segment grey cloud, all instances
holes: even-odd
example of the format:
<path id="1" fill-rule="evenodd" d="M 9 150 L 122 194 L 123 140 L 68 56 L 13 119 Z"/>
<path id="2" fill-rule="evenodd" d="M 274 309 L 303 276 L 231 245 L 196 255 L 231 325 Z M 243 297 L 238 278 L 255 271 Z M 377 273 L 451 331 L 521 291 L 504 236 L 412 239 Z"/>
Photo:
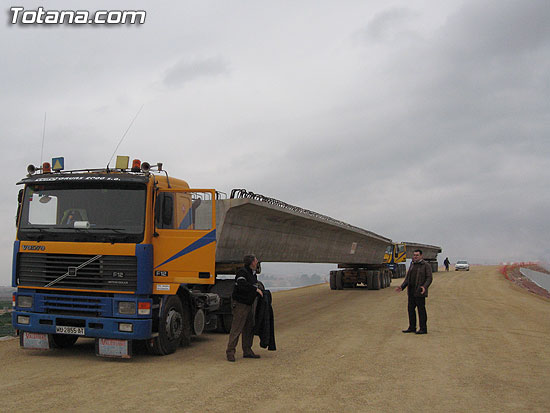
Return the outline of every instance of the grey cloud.
<path id="1" fill-rule="evenodd" d="M 390 39 L 398 34 L 402 34 L 404 32 L 408 32 L 407 23 L 418 15 L 417 13 L 409 9 L 401 8 L 394 8 L 381 12 L 371 19 L 362 33 L 366 39 L 378 41 Z"/>
<path id="2" fill-rule="evenodd" d="M 518 56 L 548 45 L 550 41 L 550 4 L 545 0 L 520 1 L 516 0 L 481 1 L 469 2 L 447 21 L 444 37 L 447 37 L 450 52 L 458 55 L 465 59 L 478 59 L 485 60 L 500 56 Z"/>
<path id="3" fill-rule="evenodd" d="M 220 57 L 211 57 L 203 59 L 195 59 L 191 60 L 183 58 L 177 63 L 166 71 L 163 81 L 165 85 L 170 87 L 179 86 L 196 79 L 202 77 L 216 76 L 229 73 L 229 65 L 226 60 Z"/>
<path id="4" fill-rule="evenodd" d="M 4 70 L 6 80 L 0 102 L 6 172 L 2 220 L 4 277 L 9 276 L 17 180 L 24 176 L 27 163 L 39 161 L 43 114 L 49 112 L 44 159 L 65 155 L 67 168 L 103 167 L 141 103 L 146 106 L 117 153 L 165 164 L 171 176 L 186 179 L 193 187 L 213 187 L 224 192 L 240 186 L 353 224 L 395 239 L 441 244 L 447 256 L 486 260 L 548 258 L 548 222 L 550 167 L 548 63 L 550 59 L 547 1 L 460 1 L 430 3 L 401 0 L 394 9 L 387 10 L 387 2 L 351 2 L 344 7 L 318 3 L 314 8 L 298 3 L 278 3 L 251 9 L 246 3 L 192 6 L 187 3 L 148 5 L 148 22 L 139 30 L 12 29 L 1 26 L 0 44 L 6 56 Z"/>

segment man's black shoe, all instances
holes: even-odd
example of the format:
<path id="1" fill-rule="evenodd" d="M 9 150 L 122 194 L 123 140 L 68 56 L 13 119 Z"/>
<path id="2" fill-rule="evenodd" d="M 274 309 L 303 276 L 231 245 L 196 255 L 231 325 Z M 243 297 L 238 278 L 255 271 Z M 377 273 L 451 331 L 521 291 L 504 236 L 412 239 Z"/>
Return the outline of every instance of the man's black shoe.
<path id="1" fill-rule="evenodd" d="M 243 358 L 252 358 L 257 359 L 261 358 L 261 356 L 257 354 L 256 354 L 252 353 L 254 354 L 249 354 L 243 355 Z"/>
<path id="2" fill-rule="evenodd" d="M 417 333 L 415 334 L 427 334 L 427 330 L 419 330 L 415 332 Z"/>
<path id="3" fill-rule="evenodd" d="M 411 328 L 404 330 L 401 331 L 404 333 L 416 333 L 416 330 L 414 329 L 409 329 Z"/>

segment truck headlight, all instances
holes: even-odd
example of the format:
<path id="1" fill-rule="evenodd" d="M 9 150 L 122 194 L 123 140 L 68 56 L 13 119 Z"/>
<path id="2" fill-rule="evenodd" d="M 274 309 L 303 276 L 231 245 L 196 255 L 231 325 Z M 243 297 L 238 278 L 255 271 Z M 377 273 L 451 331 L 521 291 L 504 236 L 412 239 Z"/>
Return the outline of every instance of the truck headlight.
<path id="1" fill-rule="evenodd" d="M 17 298 L 17 306 L 21 308 L 31 308 L 33 304 L 33 297 L 31 296 L 18 295 Z"/>
<path id="2" fill-rule="evenodd" d="M 133 324 L 129 323 L 119 323 L 119 331 L 124 332 L 133 332 Z"/>
<path id="3" fill-rule="evenodd" d="M 23 324 L 27 325 L 30 324 L 30 317 L 28 316 L 18 315 L 17 318 L 17 323 L 19 324 Z"/>
<path id="4" fill-rule="evenodd" d="M 119 314 L 130 315 L 134 315 L 136 312 L 136 303 L 134 302 L 128 302 L 122 301 L 118 303 L 118 312 Z"/>

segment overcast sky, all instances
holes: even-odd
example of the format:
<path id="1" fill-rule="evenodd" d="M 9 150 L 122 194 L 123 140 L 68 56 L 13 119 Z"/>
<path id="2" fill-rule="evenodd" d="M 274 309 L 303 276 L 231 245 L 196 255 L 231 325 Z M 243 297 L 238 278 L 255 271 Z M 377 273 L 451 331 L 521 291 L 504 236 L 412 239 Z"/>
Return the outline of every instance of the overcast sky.
<path id="1" fill-rule="evenodd" d="M 170 174 L 187 180 L 192 187 L 212 187 L 228 193 L 232 188 L 244 188 L 337 218 L 398 241 L 415 241 L 443 246 L 443 257 L 486 263 L 515 260 L 549 259 L 550 150 L 550 1 L 496 1 L 363 0 L 359 1 L 93 1 L 3 2 L 5 23 L 0 25 L 1 76 L 0 113 L 3 176 L 0 221 L 1 286 L 10 283 L 17 191 L 16 182 L 26 174 L 26 164 L 40 162 L 44 112 L 48 112 L 43 160 L 64 155 L 66 169 L 105 166 L 127 126 L 143 104 L 143 109 L 117 152 L 154 163 L 162 161 Z M 11 25 L 9 7 L 100 10 L 114 7 L 147 10 L 146 24 L 139 26 L 54 27 Z"/>

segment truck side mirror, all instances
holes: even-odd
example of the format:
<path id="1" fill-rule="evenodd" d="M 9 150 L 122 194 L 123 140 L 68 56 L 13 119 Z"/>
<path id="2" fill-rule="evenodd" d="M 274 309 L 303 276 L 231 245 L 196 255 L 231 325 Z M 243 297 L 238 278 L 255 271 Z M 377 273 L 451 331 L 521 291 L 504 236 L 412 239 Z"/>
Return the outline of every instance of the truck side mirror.
<path id="1" fill-rule="evenodd" d="M 23 198 L 24 190 L 22 189 L 20 189 L 18 193 L 18 201 L 17 214 L 15 219 L 16 221 L 16 227 L 20 226 L 19 225 L 19 222 L 21 209 Z"/>

